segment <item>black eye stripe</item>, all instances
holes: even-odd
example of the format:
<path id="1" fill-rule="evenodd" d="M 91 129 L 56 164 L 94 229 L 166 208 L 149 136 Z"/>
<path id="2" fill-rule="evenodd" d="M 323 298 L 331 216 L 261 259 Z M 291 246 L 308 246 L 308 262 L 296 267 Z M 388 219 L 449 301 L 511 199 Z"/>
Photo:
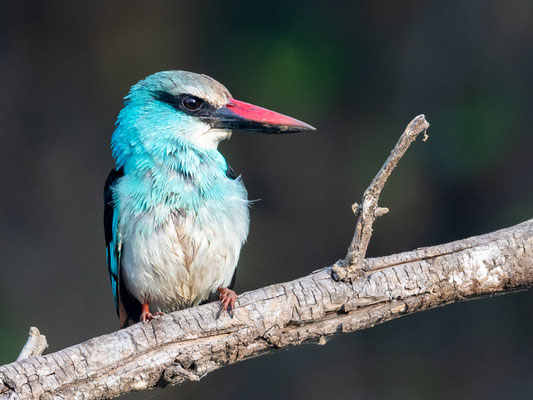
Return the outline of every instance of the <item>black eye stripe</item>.
<path id="1" fill-rule="evenodd" d="M 163 91 L 155 91 L 154 93 L 153 91 L 154 98 L 159 101 L 169 105 L 175 108 L 179 108 L 178 107 L 181 103 L 181 99 L 167 92 Z"/>
<path id="2" fill-rule="evenodd" d="M 212 105 L 206 101 L 195 96 L 190 94 L 181 94 L 176 96 L 164 91 L 154 91 L 153 94 L 155 99 L 171 106 L 177 110 L 185 113 L 191 115 L 207 119 L 209 120 L 216 110 L 216 108 Z M 200 106 L 196 109 L 188 109 L 184 104 L 184 100 L 187 98 L 192 98 L 196 99 L 200 102 Z"/>

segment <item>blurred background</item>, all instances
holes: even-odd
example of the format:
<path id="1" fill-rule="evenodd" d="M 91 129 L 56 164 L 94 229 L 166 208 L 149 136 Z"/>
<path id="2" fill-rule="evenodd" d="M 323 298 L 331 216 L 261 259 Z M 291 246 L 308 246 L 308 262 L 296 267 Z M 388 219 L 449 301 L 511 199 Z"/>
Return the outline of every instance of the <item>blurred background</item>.
<path id="1" fill-rule="evenodd" d="M 151 73 L 170 68 L 206 73 L 226 85 L 236 98 L 286 113 L 318 127 L 317 133 L 259 137 L 239 132 L 219 147 L 237 173 L 241 172 L 253 203 L 249 241 L 242 252 L 236 286 L 238 293 L 303 276 L 344 256 L 355 226 L 350 204 L 359 199 L 409 121 L 423 112 L 431 124 L 427 143 L 416 142 L 404 157 L 383 192 L 381 204 L 392 211 L 377 221 L 368 255 L 377 256 L 455 240 L 511 226 L 533 216 L 533 111 L 533 3 L 525 1 L 288 2 L 271 0 L 262 2 L 100 1 L 85 2 L 12 0 L 0 2 L 0 168 L 2 192 L 0 196 L 0 365 L 14 360 L 26 339 L 29 326 L 36 325 L 48 338 L 51 352 L 118 328 L 107 271 L 102 223 L 104 181 L 113 165 L 109 147 L 114 121 L 130 86 Z M 226 367 L 194 384 L 123 396 L 127 399 L 220 398 L 245 399 L 474 399 L 533 399 L 533 296 L 532 291 L 453 305 L 403 318 L 365 331 L 339 336 L 324 346 L 302 346 Z"/>

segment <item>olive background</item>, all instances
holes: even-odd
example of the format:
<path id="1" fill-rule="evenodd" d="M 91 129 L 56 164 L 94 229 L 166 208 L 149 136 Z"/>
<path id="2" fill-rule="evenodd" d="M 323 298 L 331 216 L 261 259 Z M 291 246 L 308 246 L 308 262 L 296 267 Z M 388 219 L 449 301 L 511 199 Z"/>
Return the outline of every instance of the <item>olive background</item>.
<path id="1" fill-rule="evenodd" d="M 91 1 L 0 1 L 0 303 L 0 365 L 14 360 L 26 339 L 29 326 L 35 325 L 48 337 L 51 352 L 118 329 L 107 272 L 102 223 L 104 182 L 113 164 L 109 148 L 113 125 L 129 87 L 147 75 L 166 69 L 182 69 L 208 74 L 226 85 L 234 97 L 296 117 L 318 128 L 316 132 L 288 135 L 255 135 L 239 132 L 218 147 L 236 172 L 242 175 L 252 203 L 250 237 L 241 254 L 236 285 L 239 293 L 306 275 L 343 257 L 354 230 L 351 204 L 359 199 L 409 121 L 422 112 L 431 124 L 427 143 L 415 142 L 392 175 L 382 195 L 381 204 L 392 211 L 377 221 L 368 255 L 377 256 L 455 240 L 504 228 L 532 217 L 533 113 L 533 3 L 525 1 L 311 1 Z M 244 399 L 529 399 L 533 398 L 533 294 L 525 292 L 456 304 L 406 317 L 360 332 L 337 336 L 325 346 L 304 345 L 223 368 L 194 384 L 126 395 L 125 399 L 223 398 Z"/>

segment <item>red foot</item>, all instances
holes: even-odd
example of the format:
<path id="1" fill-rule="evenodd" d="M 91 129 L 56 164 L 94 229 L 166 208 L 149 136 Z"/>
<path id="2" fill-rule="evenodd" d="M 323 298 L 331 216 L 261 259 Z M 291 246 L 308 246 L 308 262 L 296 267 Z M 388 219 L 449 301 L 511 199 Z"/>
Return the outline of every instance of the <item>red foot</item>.
<path id="1" fill-rule="evenodd" d="M 165 314 L 161 312 L 157 312 L 153 314 L 149 311 L 149 303 L 146 303 L 142 304 L 142 312 L 140 317 L 140 321 L 144 323 L 146 323 L 158 316 L 160 316 L 165 315 Z"/>
<path id="2" fill-rule="evenodd" d="M 237 296 L 234 291 L 227 288 L 218 288 L 217 290 L 221 296 L 219 298 L 222 304 L 217 316 L 217 320 L 222 313 L 222 312 L 227 310 L 230 317 L 233 318 L 233 311 L 235 307 L 236 297 Z"/>

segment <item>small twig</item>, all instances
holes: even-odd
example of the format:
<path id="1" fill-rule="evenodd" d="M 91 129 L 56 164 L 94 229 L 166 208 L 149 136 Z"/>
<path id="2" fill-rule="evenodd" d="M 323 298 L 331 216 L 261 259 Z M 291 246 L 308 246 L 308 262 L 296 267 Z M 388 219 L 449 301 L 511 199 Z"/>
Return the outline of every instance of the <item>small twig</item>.
<path id="1" fill-rule="evenodd" d="M 26 358 L 40 356 L 48 346 L 46 336 L 40 334 L 39 330 L 35 327 L 30 327 L 28 340 L 27 341 L 17 359 L 19 361 Z"/>
<path id="2" fill-rule="evenodd" d="M 332 277 L 336 280 L 352 280 L 357 279 L 364 275 L 365 269 L 364 260 L 368 246 L 372 233 L 372 226 L 376 218 L 387 213 L 390 210 L 378 206 L 378 202 L 380 194 L 388 178 L 413 141 L 414 142 L 419 134 L 424 132 L 424 141 L 427 140 L 427 131 L 429 124 L 426 120 L 424 115 L 419 115 L 410 122 L 389 156 L 363 195 L 363 199 L 361 204 L 354 203 L 352 207 L 357 219 L 354 236 L 348 250 L 346 258 L 337 262 L 332 269 Z"/>

